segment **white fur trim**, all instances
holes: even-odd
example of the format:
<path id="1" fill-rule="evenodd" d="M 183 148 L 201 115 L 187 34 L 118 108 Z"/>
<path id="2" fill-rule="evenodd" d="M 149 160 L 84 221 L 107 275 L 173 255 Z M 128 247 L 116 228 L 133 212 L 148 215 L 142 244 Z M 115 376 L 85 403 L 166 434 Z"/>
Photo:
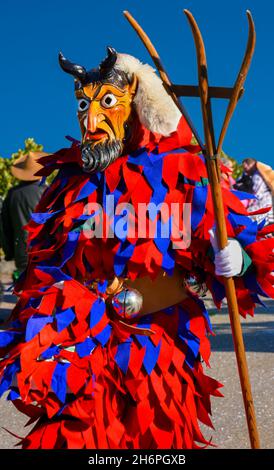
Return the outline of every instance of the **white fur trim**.
<path id="1" fill-rule="evenodd" d="M 170 96 L 166 93 L 161 80 L 156 74 L 154 70 L 150 65 L 141 63 L 137 58 L 127 54 L 118 54 L 117 60 L 114 66 L 123 71 L 131 78 L 134 73 L 138 80 L 138 88 L 135 96 L 134 101 L 139 118 L 141 122 L 147 129 L 165 136 L 176 130 L 181 116 L 180 112 Z"/>

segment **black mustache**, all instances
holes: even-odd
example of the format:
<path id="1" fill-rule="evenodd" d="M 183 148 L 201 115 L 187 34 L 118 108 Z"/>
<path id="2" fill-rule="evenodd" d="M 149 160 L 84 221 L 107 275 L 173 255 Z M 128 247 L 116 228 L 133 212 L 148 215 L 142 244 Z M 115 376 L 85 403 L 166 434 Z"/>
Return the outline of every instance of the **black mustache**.
<path id="1" fill-rule="evenodd" d="M 83 167 L 83 171 L 90 173 L 99 171 L 103 171 L 114 161 L 122 154 L 123 146 L 121 140 L 114 140 L 109 142 L 108 141 L 100 143 L 94 146 L 93 144 L 89 143 L 83 144 L 81 148 Z"/>

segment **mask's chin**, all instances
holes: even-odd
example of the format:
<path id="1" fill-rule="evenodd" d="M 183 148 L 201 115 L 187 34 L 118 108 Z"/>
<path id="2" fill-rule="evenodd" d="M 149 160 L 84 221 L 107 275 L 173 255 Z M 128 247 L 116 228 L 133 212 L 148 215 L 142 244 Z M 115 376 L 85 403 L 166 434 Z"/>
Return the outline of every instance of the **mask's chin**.
<path id="1" fill-rule="evenodd" d="M 119 140 L 110 140 L 112 141 L 105 140 L 104 142 L 98 143 L 94 145 L 94 142 L 87 142 L 82 144 L 81 148 L 82 160 L 83 164 L 82 166 L 84 171 L 90 173 L 103 171 L 122 154 L 123 147 L 123 143 Z"/>

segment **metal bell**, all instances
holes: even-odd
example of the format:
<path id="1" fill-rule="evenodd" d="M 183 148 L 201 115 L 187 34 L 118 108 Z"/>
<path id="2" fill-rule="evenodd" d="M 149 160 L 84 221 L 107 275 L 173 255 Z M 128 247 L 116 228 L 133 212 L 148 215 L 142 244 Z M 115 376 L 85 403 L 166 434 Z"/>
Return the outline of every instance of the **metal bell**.
<path id="1" fill-rule="evenodd" d="M 130 288 L 125 288 L 118 293 L 113 296 L 112 301 L 112 305 L 115 313 L 125 319 L 130 319 L 136 317 L 139 313 L 142 307 L 143 302 L 143 298 L 141 294 L 138 290 Z"/>

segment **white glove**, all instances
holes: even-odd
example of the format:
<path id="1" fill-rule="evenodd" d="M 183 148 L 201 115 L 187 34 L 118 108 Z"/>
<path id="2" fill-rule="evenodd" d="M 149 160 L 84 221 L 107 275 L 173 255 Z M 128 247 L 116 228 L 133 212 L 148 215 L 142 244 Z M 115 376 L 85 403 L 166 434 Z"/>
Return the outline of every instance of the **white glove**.
<path id="1" fill-rule="evenodd" d="M 219 251 L 218 248 L 216 234 L 215 229 L 210 229 L 209 232 L 211 244 L 213 248 L 215 255 L 214 264 L 215 262 L 215 274 L 219 276 L 230 277 L 236 276 L 240 274 L 242 270 L 243 262 L 243 256 L 241 246 L 236 239 L 229 239 L 228 244 L 225 248 Z"/>

